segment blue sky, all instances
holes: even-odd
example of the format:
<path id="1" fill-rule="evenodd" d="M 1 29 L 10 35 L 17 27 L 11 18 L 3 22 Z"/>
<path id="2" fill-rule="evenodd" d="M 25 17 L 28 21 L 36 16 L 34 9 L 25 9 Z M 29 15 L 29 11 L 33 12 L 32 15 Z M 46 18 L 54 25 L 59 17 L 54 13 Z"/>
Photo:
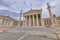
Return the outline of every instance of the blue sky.
<path id="1" fill-rule="evenodd" d="M 49 16 L 46 4 L 47 2 L 50 3 L 52 11 L 52 13 L 58 15 L 56 16 L 60 16 L 60 0 L 0 0 L 0 10 L 11 10 L 9 11 L 17 13 L 19 15 L 20 10 L 21 10 L 22 8 L 23 12 L 30 10 L 31 8 L 34 9 L 42 9 L 43 11 L 42 12 L 43 16 L 42 14 L 43 17 L 48 17 Z M 12 15 L 13 18 L 18 19 L 19 19 L 19 16 L 15 16 Z M 32 7 L 31 5 L 32 3 Z M 9 13 L 9 15 L 10 15 L 10 14 Z M 14 15 L 15 15 L 15 14 L 14 13 Z"/>

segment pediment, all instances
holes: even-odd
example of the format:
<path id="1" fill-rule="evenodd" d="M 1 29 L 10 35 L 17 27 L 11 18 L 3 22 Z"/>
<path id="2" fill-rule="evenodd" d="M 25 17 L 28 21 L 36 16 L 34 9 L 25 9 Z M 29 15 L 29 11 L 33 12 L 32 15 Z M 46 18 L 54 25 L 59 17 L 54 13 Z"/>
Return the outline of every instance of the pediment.
<path id="1" fill-rule="evenodd" d="M 26 12 L 25 11 L 24 15 L 30 15 L 40 13 L 42 13 L 42 10 L 30 10 Z"/>

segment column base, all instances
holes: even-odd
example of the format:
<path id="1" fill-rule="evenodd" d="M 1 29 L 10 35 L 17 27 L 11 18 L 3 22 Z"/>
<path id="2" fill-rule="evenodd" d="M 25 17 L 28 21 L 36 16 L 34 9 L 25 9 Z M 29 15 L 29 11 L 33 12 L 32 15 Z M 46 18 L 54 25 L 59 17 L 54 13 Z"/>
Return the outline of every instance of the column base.
<path id="1" fill-rule="evenodd" d="M 43 28 L 43 26 L 21 26 L 24 28 Z"/>

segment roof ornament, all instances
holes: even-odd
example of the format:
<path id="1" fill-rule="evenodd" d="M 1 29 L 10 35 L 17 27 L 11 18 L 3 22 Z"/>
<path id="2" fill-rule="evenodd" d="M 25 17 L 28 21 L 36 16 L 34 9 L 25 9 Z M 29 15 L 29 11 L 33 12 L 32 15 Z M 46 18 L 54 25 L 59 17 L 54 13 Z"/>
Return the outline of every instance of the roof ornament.
<path id="1" fill-rule="evenodd" d="M 54 17 L 56 17 L 55 13 L 53 16 Z"/>
<path id="2" fill-rule="evenodd" d="M 47 3 L 47 7 L 49 4 L 50 3 Z"/>

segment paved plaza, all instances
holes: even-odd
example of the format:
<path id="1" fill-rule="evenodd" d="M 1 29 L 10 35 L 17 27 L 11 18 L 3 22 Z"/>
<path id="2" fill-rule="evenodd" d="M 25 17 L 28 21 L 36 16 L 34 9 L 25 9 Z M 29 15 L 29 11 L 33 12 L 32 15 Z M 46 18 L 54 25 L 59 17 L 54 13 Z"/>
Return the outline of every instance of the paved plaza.
<path id="1" fill-rule="evenodd" d="M 0 40 L 57 40 L 57 36 L 54 34 L 54 30 L 49 28 L 45 29 L 47 28 L 14 28 L 10 29 L 4 32 L 0 32 Z"/>

